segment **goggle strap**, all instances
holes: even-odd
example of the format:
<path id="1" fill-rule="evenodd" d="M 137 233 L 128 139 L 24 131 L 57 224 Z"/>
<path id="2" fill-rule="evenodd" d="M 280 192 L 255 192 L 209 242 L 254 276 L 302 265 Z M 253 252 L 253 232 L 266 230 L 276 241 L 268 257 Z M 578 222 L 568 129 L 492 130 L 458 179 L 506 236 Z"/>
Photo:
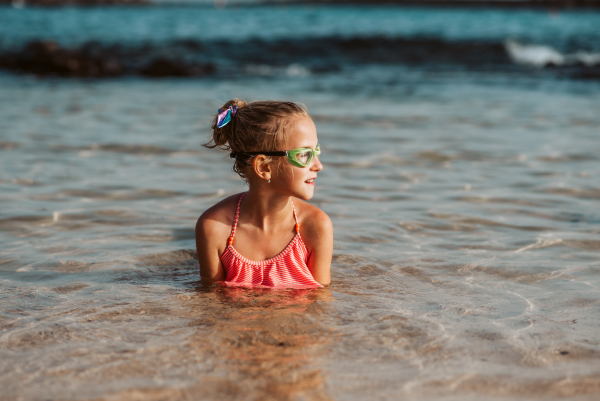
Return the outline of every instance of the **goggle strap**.
<path id="1" fill-rule="evenodd" d="M 276 156 L 287 156 L 289 152 L 285 151 L 261 151 L 257 152 L 231 152 L 230 155 L 231 158 L 237 158 L 238 156 L 247 155 L 255 155 Z"/>
<path id="2" fill-rule="evenodd" d="M 253 166 L 252 165 L 243 160 L 239 159 L 239 156 L 246 155 L 251 156 L 255 155 L 259 155 L 261 154 L 267 156 L 287 156 L 289 152 L 285 151 L 272 151 L 270 152 L 231 152 L 229 155 L 230 158 L 234 158 L 238 161 L 242 162 L 245 166 L 249 167 Z"/>

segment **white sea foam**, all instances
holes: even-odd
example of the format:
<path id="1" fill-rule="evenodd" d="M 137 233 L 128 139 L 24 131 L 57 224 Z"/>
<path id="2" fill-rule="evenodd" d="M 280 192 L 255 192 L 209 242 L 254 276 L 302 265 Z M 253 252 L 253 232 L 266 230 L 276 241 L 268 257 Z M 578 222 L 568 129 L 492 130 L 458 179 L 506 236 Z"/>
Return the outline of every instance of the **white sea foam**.
<path id="1" fill-rule="evenodd" d="M 550 46 L 533 44 L 523 44 L 513 40 L 507 40 L 505 43 L 505 48 L 512 61 L 518 64 L 528 65 L 538 67 L 543 67 L 549 65 L 562 66 L 580 64 L 587 66 L 592 66 L 600 64 L 600 52 L 593 52 L 579 51 L 569 54 L 564 54 Z"/>

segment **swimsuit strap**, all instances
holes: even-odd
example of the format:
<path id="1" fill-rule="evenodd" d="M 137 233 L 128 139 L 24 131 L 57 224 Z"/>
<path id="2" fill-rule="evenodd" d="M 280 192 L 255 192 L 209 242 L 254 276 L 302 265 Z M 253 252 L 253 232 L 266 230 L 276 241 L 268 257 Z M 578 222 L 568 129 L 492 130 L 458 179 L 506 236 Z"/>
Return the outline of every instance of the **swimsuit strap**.
<path id="1" fill-rule="evenodd" d="M 243 198 L 247 193 L 248 192 L 244 193 L 243 193 L 238 202 L 238 203 L 232 228 L 230 236 L 228 240 L 228 244 L 232 246 L 233 242 L 238 222 L 239 218 L 240 208 L 241 202 Z"/>
<path id="2" fill-rule="evenodd" d="M 246 191 L 239 199 L 230 236 L 228 240 L 228 245 L 232 245 L 233 243 L 236 230 L 239 218 L 239 217 L 241 202 L 243 198 L 247 193 Z M 300 225 L 298 222 L 298 220 L 294 204 L 292 200 L 290 199 L 292 206 L 294 219 L 295 221 L 295 229 L 298 234 L 300 231 Z"/>
<path id="3" fill-rule="evenodd" d="M 295 207 L 293 202 L 290 197 L 290 200 L 292 205 L 294 218 L 295 220 L 295 228 L 297 233 L 301 232 L 300 231 L 300 224 L 299 224 L 295 208 Z"/>

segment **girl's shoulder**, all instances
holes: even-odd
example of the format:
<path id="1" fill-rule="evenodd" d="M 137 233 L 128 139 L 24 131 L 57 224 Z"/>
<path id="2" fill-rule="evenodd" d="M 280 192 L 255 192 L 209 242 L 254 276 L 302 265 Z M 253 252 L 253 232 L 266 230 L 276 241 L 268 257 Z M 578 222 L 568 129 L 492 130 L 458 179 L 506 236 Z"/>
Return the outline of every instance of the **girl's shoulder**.
<path id="1" fill-rule="evenodd" d="M 299 199 L 294 199 L 294 203 L 297 213 L 301 231 L 305 240 L 313 238 L 318 238 L 324 236 L 329 236 L 333 235 L 333 229 L 331 220 L 327 214 L 317 207 Z"/>
<path id="2" fill-rule="evenodd" d="M 203 231 L 209 231 L 212 233 L 224 232 L 228 236 L 231 228 L 241 193 L 232 195 L 220 201 L 205 211 L 199 218 L 196 225 L 196 231 L 200 230 Z"/>

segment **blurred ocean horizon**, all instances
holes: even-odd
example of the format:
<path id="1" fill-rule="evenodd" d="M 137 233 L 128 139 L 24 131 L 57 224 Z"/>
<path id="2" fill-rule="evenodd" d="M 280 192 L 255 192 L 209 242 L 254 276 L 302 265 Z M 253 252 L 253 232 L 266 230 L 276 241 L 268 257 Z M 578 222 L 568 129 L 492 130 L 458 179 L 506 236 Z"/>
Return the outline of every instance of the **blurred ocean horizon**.
<path id="1" fill-rule="evenodd" d="M 32 73 L 39 76 L 110 77 L 132 75 L 163 77 L 252 75 L 329 73 L 340 75 L 375 66 L 384 74 L 396 75 L 396 69 L 482 73 L 600 80 L 600 61 L 598 13 L 585 10 L 549 13 L 537 10 L 454 9 L 336 6 L 294 6 L 227 9 L 174 7 L 141 9 L 128 7 L 70 8 L 53 10 L 35 8 L 26 10 L 6 8 L 0 16 L 0 68 L 17 73 Z"/>
<path id="2" fill-rule="evenodd" d="M 594 10 L 297 5 L 216 8 L 209 6 L 127 7 L 0 7 L 0 384 L 2 400 L 163 400 L 168 399 L 303 400 L 596 400 L 600 392 L 600 214 L 597 207 L 600 196 L 600 12 Z M 286 99 L 306 104 L 317 126 L 324 168 L 317 180 L 313 203 L 332 216 L 335 238 L 331 288 L 318 290 L 270 291 L 203 286 L 199 278 L 193 231 L 197 216 L 220 199 L 246 190 L 225 152 L 203 148 L 216 109 L 235 96 L 244 99 Z"/>

